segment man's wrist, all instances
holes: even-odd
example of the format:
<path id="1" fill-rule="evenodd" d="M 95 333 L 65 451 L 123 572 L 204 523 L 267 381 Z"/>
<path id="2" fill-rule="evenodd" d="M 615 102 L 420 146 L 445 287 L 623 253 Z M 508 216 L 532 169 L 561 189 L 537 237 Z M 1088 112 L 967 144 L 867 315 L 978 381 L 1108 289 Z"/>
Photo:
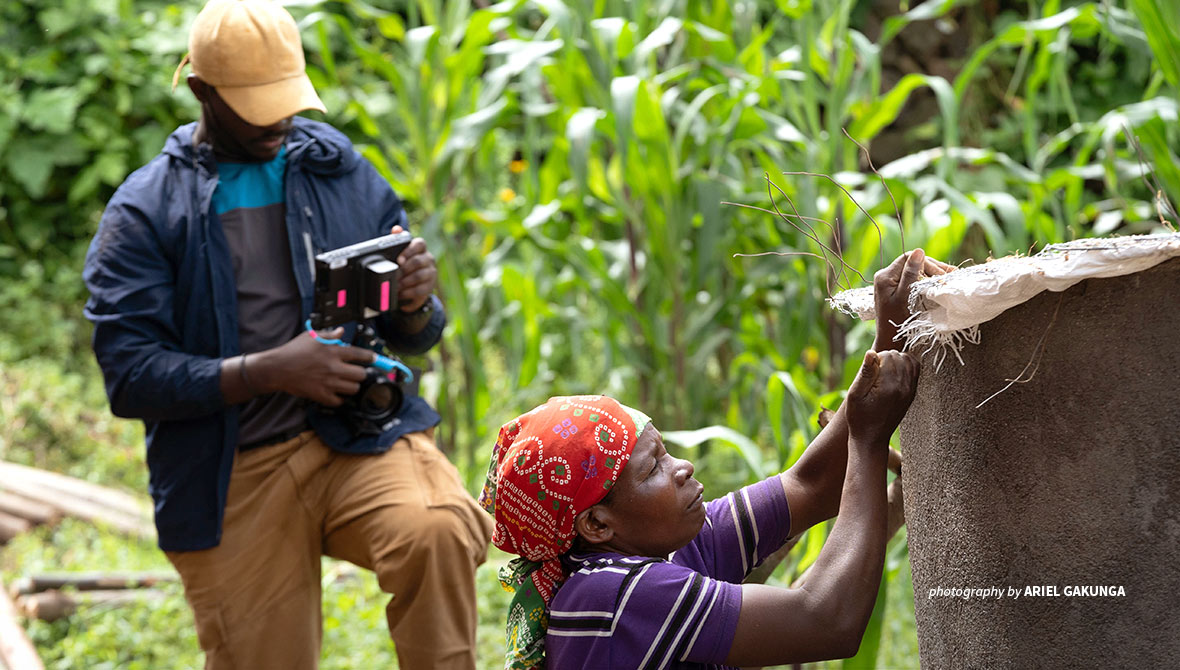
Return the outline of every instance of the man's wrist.
<path id="1" fill-rule="evenodd" d="M 272 368 L 269 363 L 271 358 L 270 349 L 248 354 L 248 360 L 244 360 L 242 369 L 249 382 L 249 388 L 254 395 L 263 395 L 277 391 Z"/>
<path id="2" fill-rule="evenodd" d="M 248 353 L 244 353 L 239 357 L 238 366 L 238 370 L 241 381 L 245 389 L 252 397 L 260 394 L 253 385 L 250 380 L 247 368 Z"/>
<path id="3" fill-rule="evenodd" d="M 408 334 L 412 334 L 421 331 L 430 321 L 435 310 L 434 298 L 431 294 L 417 309 L 407 312 L 399 309 L 393 312 L 391 316 L 396 327 Z"/>

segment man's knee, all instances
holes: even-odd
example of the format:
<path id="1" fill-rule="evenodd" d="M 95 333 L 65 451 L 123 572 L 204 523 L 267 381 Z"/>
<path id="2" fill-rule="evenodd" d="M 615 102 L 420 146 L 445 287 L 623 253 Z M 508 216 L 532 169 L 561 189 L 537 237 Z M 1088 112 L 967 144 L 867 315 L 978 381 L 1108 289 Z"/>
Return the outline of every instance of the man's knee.
<path id="1" fill-rule="evenodd" d="M 455 559 L 466 557 L 471 559 L 473 568 L 481 562 L 486 554 L 487 540 L 477 522 L 467 511 L 446 506 L 425 508 L 417 526 L 414 544 L 418 545 L 422 551 L 446 555 L 453 555 Z"/>
<path id="2" fill-rule="evenodd" d="M 447 506 L 425 507 L 410 517 L 400 519 L 402 541 L 378 549 L 374 558 L 374 570 L 384 582 L 384 573 L 409 569 L 414 572 L 432 568 L 440 568 L 473 573 L 476 567 L 485 560 L 490 534 L 485 526 L 485 519 L 476 516 L 466 509 Z"/>

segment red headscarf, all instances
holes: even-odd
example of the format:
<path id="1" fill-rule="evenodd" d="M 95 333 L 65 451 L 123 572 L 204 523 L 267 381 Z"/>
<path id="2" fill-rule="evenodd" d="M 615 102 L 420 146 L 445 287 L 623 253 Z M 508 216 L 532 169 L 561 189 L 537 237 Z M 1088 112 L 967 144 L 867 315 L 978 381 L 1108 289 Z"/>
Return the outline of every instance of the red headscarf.
<path id="1" fill-rule="evenodd" d="M 557 585 L 565 580 L 559 557 L 570 549 L 576 535 L 573 522 L 578 514 L 601 501 L 611 489 L 630 457 L 640 433 L 650 420 L 647 416 L 604 396 L 552 397 L 548 402 L 502 426 L 493 453 L 480 503 L 496 519 L 492 543 L 504 551 L 521 556 L 500 578 L 506 587 L 517 592 L 509 618 L 509 666 L 538 667 L 526 659 L 542 653 L 544 620 L 540 630 L 514 632 L 514 617 L 523 618 L 516 625 L 547 618 L 548 607 Z"/>

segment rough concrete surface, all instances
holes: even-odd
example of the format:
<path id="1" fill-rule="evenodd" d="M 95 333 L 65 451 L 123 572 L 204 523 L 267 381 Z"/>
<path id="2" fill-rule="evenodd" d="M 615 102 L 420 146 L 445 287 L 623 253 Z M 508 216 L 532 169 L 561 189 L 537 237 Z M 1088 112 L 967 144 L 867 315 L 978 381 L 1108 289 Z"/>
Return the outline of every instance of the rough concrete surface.
<path id="1" fill-rule="evenodd" d="M 901 427 L 905 503 L 921 664 L 926 668 L 1180 668 L 1180 258 L 1135 275 L 1083 281 L 1062 293 L 1045 292 L 980 326 L 981 343 L 963 348 L 963 367 L 951 356 L 936 373 L 926 356 L 916 399 Z M 1031 381 L 1013 386 L 977 410 L 976 406 L 1019 374 L 1032 357 L 1048 327 L 1044 351 Z M 931 589 L 994 587 L 1004 589 L 1002 598 L 928 596 Z M 1126 596 L 1065 596 L 1066 586 L 1122 586 Z M 1056 586 L 1056 596 L 1024 595 L 1027 586 Z"/>

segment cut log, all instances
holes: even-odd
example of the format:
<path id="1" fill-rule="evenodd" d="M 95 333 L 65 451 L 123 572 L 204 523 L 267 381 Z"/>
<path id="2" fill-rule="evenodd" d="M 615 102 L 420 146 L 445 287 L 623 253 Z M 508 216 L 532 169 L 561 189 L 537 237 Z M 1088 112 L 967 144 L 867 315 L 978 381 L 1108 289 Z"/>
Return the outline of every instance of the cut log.
<path id="1" fill-rule="evenodd" d="M 5 589 L 0 584 L 0 654 L 3 658 L 3 662 L 9 670 L 44 670 L 44 666 L 37 653 L 34 646 L 18 621 L 15 608 Z"/>
<path id="2" fill-rule="evenodd" d="M 56 523 L 60 518 L 60 514 L 53 506 L 5 491 L 0 491 L 0 512 L 6 513 L 23 518 L 36 525 Z"/>
<path id="3" fill-rule="evenodd" d="M 61 514 L 108 525 L 118 531 L 149 540 L 154 540 L 155 532 L 147 505 L 137 501 L 131 496 L 70 477 L 13 464 L 0 462 L 0 490 L 52 507 Z"/>
<path id="4" fill-rule="evenodd" d="M 27 596 L 18 597 L 15 602 L 18 609 L 23 616 L 48 621 L 53 621 L 73 614 L 76 609 L 74 600 L 62 592 L 54 590 Z"/>
<path id="5" fill-rule="evenodd" d="M 72 615 L 81 607 L 95 606 L 116 607 L 151 600 L 160 600 L 166 596 L 164 592 L 149 589 L 136 591 L 122 590 L 110 591 L 106 590 L 71 593 L 54 590 L 19 597 L 16 601 L 16 607 L 26 617 L 48 621 L 52 621 Z"/>
<path id="6" fill-rule="evenodd" d="M 0 512 L 0 543 L 6 543 L 14 537 L 29 530 L 33 526 L 28 520 L 2 512 Z"/>
<path id="7" fill-rule="evenodd" d="M 137 537 L 153 540 L 155 536 L 154 528 L 146 516 L 132 516 L 115 509 L 108 508 L 90 501 L 64 495 L 60 492 L 40 488 L 35 484 L 8 481 L 2 485 L 24 496 L 51 505 L 63 515 L 107 525 L 116 530 Z"/>
<path id="8" fill-rule="evenodd" d="M 15 581 L 10 588 L 10 593 L 14 596 L 28 595 L 50 590 L 56 590 L 68 586 L 80 591 L 114 590 L 147 588 L 163 583 L 178 581 L 178 575 L 174 572 L 130 572 L 114 573 L 80 572 L 78 573 L 57 573 L 26 576 Z"/>
<path id="9" fill-rule="evenodd" d="M 19 488 L 8 485 L 23 482 L 38 485 L 38 488 L 50 489 L 75 499 L 80 499 L 134 517 L 141 516 L 150 513 L 150 505 L 144 500 L 129 494 L 73 477 L 54 472 L 8 462 L 0 461 L 0 489 L 11 488 L 22 495 L 28 487 Z"/>

